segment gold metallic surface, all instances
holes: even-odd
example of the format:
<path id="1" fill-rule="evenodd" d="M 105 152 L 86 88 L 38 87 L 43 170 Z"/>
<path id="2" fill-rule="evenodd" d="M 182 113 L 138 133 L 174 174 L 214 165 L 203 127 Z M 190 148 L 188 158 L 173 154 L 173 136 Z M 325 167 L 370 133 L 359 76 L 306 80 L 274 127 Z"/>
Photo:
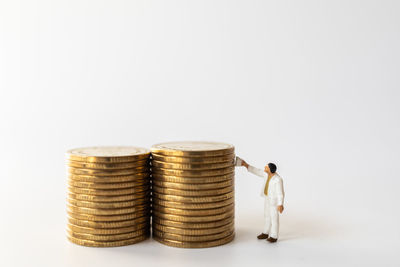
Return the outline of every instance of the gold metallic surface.
<path id="1" fill-rule="evenodd" d="M 233 197 L 222 201 L 211 202 L 207 203 L 188 203 L 169 201 L 159 199 L 159 198 L 154 197 L 152 198 L 153 206 L 158 205 L 163 207 L 174 208 L 182 209 L 197 210 L 212 209 L 226 206 L 231 204 L 235 202 Z"/>
<path id="2" fill-rule="evenodd" d="M 146 204 L 138 206 L 126 208 L 108 209 L 90 208 L 80 207 L 74 206 L 70 204 L 67 204 L 67 210 L 73 213 L 81 214 L 94 215 L 117 215 L 128 214 L 149 209 L 149 206 L 146 202 Z"/>
<path id="3" fill-rule="evenodd" d="M 150 223 L 150 217 L 149 215 L 147 216 L 139 217 L 134 219 L 121 221 L 109 222 L 101 222 L 95 221 L 81 220 L 73 218 L 68 216 L 68 222 L 74 225 L 84 227 L 101 229 L 106 228 L 120 228 L 132 226 L 137 225 L 143 223 Z"/>
<path id="4" fill-rule="evenodd" d="M 102 229 L 92 228 L 79 226 L 68 223 L 67 226 L 68 229 L 76 233 L 92 234 L 99 235 L 109 235 L 126 233 L 135 231 L 147 228 L 150 225 L 147 223 L 141 223 L 133 226 L 129 226 L 120 228 L 116 228 Z"/>
<path id="5" fill-rule="evenodd" d="M 153 180 L 153 185 L 160 187 L 172 189 L 187 190 L 198 190 L 215 189 L 222 188 L 235 185 L 234 184 L 234 180 L 233 179 L 226 181 L 214 183 L 209 183 L 199 184 L 201 183 L 195 184 L 182 183 L 172 182 L 166 182 L 156 179 Z"/>
<path id="6" fill-rule="evenodd" d="M 80 220 L 92 221 L 101 222 L 112 222 L 130 220 L 141 217 L 150 215 L 150 211 L 148 210 L 139 211 L 134 213 L 129 214 L 117 215 L 98 215 L 80 214 L 71 212 L 67 210 L 69 217 Z"/>
<path id="7" fill-rule="evenodd" d="M 181 177 L 199 177 L 199 178 L 211 176 L 216 176 L 228 174 L 234 172 L 234 166 L 223 168 L 218 169 L 206 170 L 178 170 L 174 169 L 156 168 L 152 168 L 153 173 L 164 175 L 169 175 Z"/>
<path id="8" fill-rule="evenodd" d="M 233 234 L 235 230 L 231 229 L 230 229 L 220 233 L 218 233 L 207 235 L 194 236 L 190 235 L 186 235 L 176 234 L 160 231 L 156 229 L 153 228 L 153 236 L 155 236 L 159 238 L 173 240 L 178 241 L 199 242 L 204 242 L 218 240 L 224 238 Z"/>
<path id="9" fill-rule="evenodd" d="M 66 155 L 67 159 L 77 161 L 89 162 L 108 163 L 115 163 L 136 161 L 149 158 L 150 152 L 148 149 L 137 147 L 106 146 L 107 147 L 89 147 L 72 149 L 67 151 Z"/>
<path id="10" fill-rule="evenodd" d="M 215 196 L 197 197 L 189 197 L 173 195 L 163 194 L 157 192 L 153 192 L 153 195 L 158 198 L 162 200 L 173 201 L 173 202 L 192 203 L 205 203 L 221 201 L 231 198 L 234 196 L 234 192 L 227 193 Z"/>
<path id="11" fill-rule="evenodd" d="M 67 215 L 68 220 L 67 229 L 67 236 L 70 241 L 77 244 L 88 246 L 97 246 L 102 247 L 126 245 L 136 243 L 149 237 L 151 225 L 151 185 L 150 162 L 150 152 L 146 149 L 131 147 L 92 147 L 72 150 L 67 153 L 68 178 Z"/>
<path id="12" fill-rule="evenodd" d="M 150 235 L 146 235 L 135 237 L 130 239 L 118 241 L 112 241 L 104 242 L 81 239 L 80 239 L 67 235 L 67 237 L 71 242 L 82 246 L 95 247 L 111 247 L 124 246 L 134 244 L 145 240 L 150 237 L 148 236 Z"/>
<path id="13" fill-rule="evenodd" d="M 110 202 L 127 201 L 144 198 L 145 197 L 150 195 L 150 191 L 143 191 L 135 194 L 126 195 L 112 196 L 101 196 L 82 194 L 68 193 L 68 198 L 72 198 L 72 199 L 85 201 L 102 202 Z"/>
<path id="14" fill-rule="evenodd" d="M 169 182 L 184 183 L 193 184 L 212 183 L 219 182 L 232 181 L 234 178 L 234 172 L 223 175 L 206 177 L 184 177 L 169 175 L 160 174 L 153 172 L 152 174 L 153 180 L 165 182 Z"/>
<path id="15" fill-rule="evenodd" d="M 68 191 L 72 193 L 78 194 L 82 194 L 100 196 L 117 196 L 135 194 L 139 192 L 141 192 L 146 191 L 150 189 L 150 184 L 143 186 L 138 186 L 130 188 L 118 189 L 94 189 L 75 187 L 68 187 Z"/>
<path id="16" fill-rule="evenodd" d="M 151 158 L 158 161 L 172 163 L 182 163 L 199 164 L 216 163 L 225 162 L 229 162 L 235 159 L 235 154 L 229 154 L 220 156 L 212 157 L 182 157 L 166 156 L 153 153 L 152 152 L 151 157 Z"/>
<path id="17" fill-rule="evenodd" d="M 111 183 L 132 182 L 137 182 L 145 180 L 150 180 L 150 172 L 140 172 L 142 173 L 137 173 L 129 175 L 121 176 L 97 176 L 83 175 L 79 175 L 69 174 L 68 177 L 71 180 L 80 182 L 97 183 Z"/>
<path id="18" fill-rule="evenodd" d="M 178 170 L 189 170 L 193 171 L 198 170 L 206 170 L 219 169 L 233 166 L 234 164 L 234 160 L 228 161 L 230 162 L 214 163 L 203 163 L 199 164 L 185 163 L 168 163 L 155 160 L 151 160 L 151 165 L 155 168 L 175 169 Z"/>
<path id="19" fill-rule="evenodd" d="M 188 216 L 205 216 L 221 214 L 233 211 L 234 209 L 234 204 L 230 204 L 230 205 L 213 209 L 203 209 L 191 210 L 185 209 L 169 208 L 157 205 L 153 205 L 153 210 L 156 211 L 161 212 L 165 214 L 177 215 Z"/>
<path id="20" fill-rule="evenodd" d="M 173 221 L 168 219 L 164 219 L 153 216 L 152 221 L 156 223 L 161 225 L 179 228 L 190 229 L 203 229 L 219 227 L 226 225 L 233 222 L 234 220 L 234 216 L 233 216 L 220 220 L 208 222 L 203 222 L 199 223 L 199 222 L 195 223 L 189 222 L 183 222 Z"/>
<path id="21" fill-rule="evenodd" d="M 70 198 L 67 198 L 67 202 L 75 206 L 80 207 L 96 209 L 112 209 L 125 208 L 143 205 L 148 205 L 150 202 L 150 197 L 146 197 L 148 198 L 142 198 L 129 201 L 111 202 L 99 202 L 83 201 Z"/>
<path id="22" fill-rule="evenodd" d="M 229 217 L 234 216 L 234 210 L 232 210 L 222 214 L 213 215 L 201 216 L 192 216 L 176 215 L 164 213 L 154 210 L 153 211 L 153 216 L 164 219 L 181 222 L 189 222 L 193 223 L 204 222 L 209 222 L 216 221 L 228 218 Z"/>
<path id="23" fill-rule="evenodd" d="M 68 167 L 68 173 L 76 175 L 80 175 L 99 176 L 120 176 L 133 175 L 138 173 L 145 172 L 149 171 L 149 167 L 145 166 L 141 166 L 139 167 L 131 168 L 127 169 L 109 170 L 104 170 L 88 169 L 80 168 Z"/>
<path id="24" fill-rule="evenodd" d="M 153 184 L 152 189 L 153 187 L 153 192 L 156 192 L 162 194 L 171 195 L 192 197 L 197 197 L 214 196 L 232 192 L 234 191 L 234 186 L 230 186 L 223 188 L 212 189 L 200 190 L 187 190 L 175 189 L 171 188 L 159 187 Z"/>
<path id="25" fill-rule="evenodd" d="M 190 242 L 178 241 L 162 238 L 156 237 L 158 236 L 153 236 L 154 239 L 162 244 L 174 247 L 183 248 L 205 248 L 218 246 L 226 244 L 230 242 L 234 239 L 234 233 L 229 236 L 218 240 L 203 242 Z"/>
<path id="26" fill-rule="evenodd" d="M 234 146 L 229 144 L 223 143 L 212 142 L 192 141 L 184 141 L 180 142 L 170 142 L 153 145 L 151 148 L 151 152 L 157 154 L 169 156 L 195 157 L 216 156 L 230 154 L 234 153 Z"/>
<path id="27" fill-rule="evenodd" d="M 75 238 L 88 240 L 99 241 L 115 241 L 124 240 L 140 236 L 146 236 L 150 234 L 150 229 L 148 228 L 146 229 L 142 229 L 131 232 L 119 234 L 107 235 L 100 235 L 90 234 L 80 233 L 74 232 L 68 229 L 67 230 L 67 235 Z"/>
<path id="28" fill-rule="evenodd" d="M 94 163 L 88 162 L 72 161 L 70 160 L 66 162 L 68 166 L 76 168 L 92 169 L 107 170 L 112 170 L 125 169 L 134 168 L 142 166 L 148 166 L 149 164 L 149 160 L 142 160 L 133 162 L 117 163 Z"/>
<path id="29" fill-rule="evenodd" d="M 233 231 L 234 229 L 234 223 L 233 221 L 229 223 L 228 224 L 217 227 L 210 228 L 196 229 L 179 228 L 177 227 L 166 226 L 153 222 L 152 227 L 153 225 L 153 229 L 164 232 L 169 233 L 183 235 L 197 236 L 198 235 L 210 235 L 223 232 L 228 230 Z"/>
<path id="30" fill-rule="evenodd" d="M 81 182 L 70 179 L 68 181 L 68 185 L 72 187 L 84 188 L 89 189 L 119 189 L 130 188 L 140 186 L 145 186 L 149 184 L 150 180 L 144 180 L 132 182 L 112 183 L 99 183 L 85 182 Z"/>

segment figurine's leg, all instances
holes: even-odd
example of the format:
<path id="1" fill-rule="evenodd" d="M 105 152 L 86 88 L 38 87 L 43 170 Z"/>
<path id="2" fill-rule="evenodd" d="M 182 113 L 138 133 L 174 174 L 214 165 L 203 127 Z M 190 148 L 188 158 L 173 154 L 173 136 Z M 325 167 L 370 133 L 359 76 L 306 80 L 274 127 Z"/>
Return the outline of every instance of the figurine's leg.
<path id="1" fill-rule="evenodd" d="M 264 234 L 269 235 L 271 226 L 270 206 L 270 202 L 268 197 L 265 197 L 264 208 L 264 220 L 265 220 L 263 232 Z"/>
<path id="2" fill-rule="evenodd" d="M 273 205 L 271 205 L 270 208 L 271 227 L 271 228 L 269 236 L 272 238 L 277 239 L 278 239 L 279 229 L 279 216 L 277 208 L 277 206 Z"/>

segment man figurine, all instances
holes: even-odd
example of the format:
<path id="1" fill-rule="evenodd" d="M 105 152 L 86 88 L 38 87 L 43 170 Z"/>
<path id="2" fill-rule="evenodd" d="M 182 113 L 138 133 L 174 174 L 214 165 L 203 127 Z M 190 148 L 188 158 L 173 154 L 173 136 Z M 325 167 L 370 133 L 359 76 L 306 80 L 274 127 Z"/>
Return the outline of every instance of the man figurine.
<path id="1" fill-rule="evenodd" d="M 264 167 L 264 171 L 260 169 L 254 167 L 250 165 L 243 160 L 238 157 L 237 162 L 238 165 L 246 167 L 248 171 L 264 179 L 263 187 L 261 192 L 261 196 L 264 197 L 264 213 L 265 223 L 263 232 L 256 237 L 259 239 L 265 239 L 272 243 L 278 241 L 279 225 L 279 216 L 278 212 L 282 213 L 284 209 L 283 205 L 284 199 L 283 179 L 276 173 L 277 168 L 274 163 L 269 163 Z"/>

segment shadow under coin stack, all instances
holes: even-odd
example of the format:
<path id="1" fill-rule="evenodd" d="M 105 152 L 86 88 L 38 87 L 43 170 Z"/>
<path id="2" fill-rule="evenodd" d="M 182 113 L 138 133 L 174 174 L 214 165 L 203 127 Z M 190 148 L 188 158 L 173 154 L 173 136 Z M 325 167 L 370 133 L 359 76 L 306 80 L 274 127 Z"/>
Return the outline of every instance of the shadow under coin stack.
<path id="1" fill-rule="evenodd" d="M 89 147 L 71 150 L 67 152 L 68 176 L 68 186 L 67 211 L 68 215 L 67 236 L 71 242 L 84 246 L 103 247 L 122 246 L 137 243 L 149 237 L 150 231 L 150 176 L 149 163 L 150 151 L 144 148 L 130 147 Z"/>
<path id="2" fill-rule="evenodd" d="M 151 148 L 152 156 L 152 210 L 153 214 L 152 221 L 153 238 L 163 244 L 176 247 L 187 248 L 203 248 L 217 246 L 228 243 L 234 239 L 234 148 L 231 144 L 208 142 L 171 142 L 155 145 Z"/>

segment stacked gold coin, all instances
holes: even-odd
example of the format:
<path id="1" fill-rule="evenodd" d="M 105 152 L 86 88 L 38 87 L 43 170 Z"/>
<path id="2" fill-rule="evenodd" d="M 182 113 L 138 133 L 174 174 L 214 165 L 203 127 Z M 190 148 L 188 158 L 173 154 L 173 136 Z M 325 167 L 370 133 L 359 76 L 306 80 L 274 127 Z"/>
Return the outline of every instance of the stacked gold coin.
<path id="1" fill-rule="evenodd" d="M 71 150 L 67 152 L 68 180 L 67 214 L 68 214 L 67 237 L 72 242 L 84 246 L 103 247 L 122 246 L 136 243 L 149 237 L 150 231 L 150 171 L 149 164 L 150 150 L 134 147 L 89 147 Z"/>
<path id="2" fill-rule="evenodd" d="M 170 246 L 186 248 L 202 248 L 222 245 L 234 240 L 234 148 L 231 144 L 208 142 L 172 142 L 154 145 L 151 149 L 152 159 L 152 225 L 153 237 L 159 242 Z"/>

